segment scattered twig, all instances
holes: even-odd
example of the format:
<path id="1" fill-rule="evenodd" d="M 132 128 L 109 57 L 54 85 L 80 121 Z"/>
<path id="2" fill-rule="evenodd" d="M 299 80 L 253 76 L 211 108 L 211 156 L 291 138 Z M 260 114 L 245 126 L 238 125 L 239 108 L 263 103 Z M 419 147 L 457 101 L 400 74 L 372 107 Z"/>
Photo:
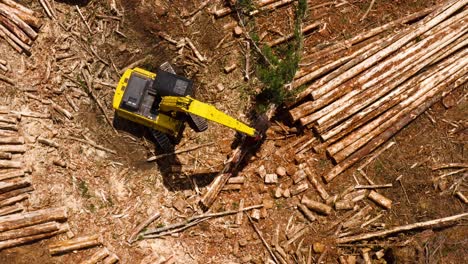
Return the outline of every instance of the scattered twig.
<path id="1" fill-rule="evenodd" d="M 256 226 L 252 219 L 251 219 L 250 215 L 246 214 L 253 228 L 261 240 L 264 245 L 267 249 L 270 255 L 273 259 L 276 262 L 274 263 L 279 263 L 276 257 L 271 248 L 263 237 L 260 231 Z"/>
<path id="2" fill-rule="evenodd" d="M 375 0 L 371 0 L 371 2 L 368 8 L 365 13 L 361 18 L 360 21 L 362 21 L 366 18 L 373 6 L 375 2 Z"/>
<path id="3" fill-rule="evenodd" d="M 128 239 L 128 243 L 132 243 L 136 241 L 137 239 L 138 234 L 145 228 L 154 221 L 160 217 L 160 213 L 158 212 L 157 212 L 152 215 L 146 220 L 136 227 Z"/>
<path id="4" fill-rule="evenodd" d="M 91 35 L 93 34 L 89 25 L 82 13 L 79 7 L 77 6 L 79 5 L 75 5 L 75 7 L 77 11 L 79 14 L 79 15 L 86 26 L 88 30 Z"/>

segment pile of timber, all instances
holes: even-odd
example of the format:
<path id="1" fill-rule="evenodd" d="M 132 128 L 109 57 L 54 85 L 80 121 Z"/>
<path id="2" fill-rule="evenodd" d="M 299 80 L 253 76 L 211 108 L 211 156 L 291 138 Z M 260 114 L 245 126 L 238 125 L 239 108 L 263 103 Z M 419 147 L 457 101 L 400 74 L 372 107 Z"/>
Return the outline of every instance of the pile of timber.
<path id="1" fill-rule="evenodd" d="M 52 237 L 56 235 L 68 232 L 69 228 L 68 224 L 63 221 L 67 221 L 67 212 L 65 208 L 50 208 L 36 211 L 13 214 L 0 217 L 0 250 L 3 249 L 21 245 L 43 239 Z"/>
<path id="2" fill-rule="evenodd" d="M 24 52 L 25 54 L 30 55 L 31 53 L 31 46 L 38 35 L 38 31 L 43 24 L 36 13 L 30 9 L 12 0 L 0 0 L 0 36 L 7 41 L 10 46 L 20 53 Z"/>
<path id="3" fill-rule="evenodd" d="M 466 7 L 468 0 L 451 0 L 437 7 L 421 20 L 397 32 L 370 42 L 362 48 L 343 58 L 329 63 L 306 74 L 300 73 L 301 77 L 296 80 L 295 86 L 307 85 L 306 89 L 297 96 L 296 105 L 292 107 L 289 112 L 292 119 L 313 130 L 318 134 L 322 142 L 313 148 L 319 152 L 324 150 L 338 164 L 323 177 L 328 182 L 383 144 L 405 126 L 446 95 L 466 82 L 468 69 L 468 50 L 464 48 L 468 42 L 468 11 Z M 376 32 L 381 32 L 382 27 L 325 49 L 324 52 L 335 52 L 341 50 L 343 46 L 350 46 L 356 41 L 367 38 Z M 398 21 L 398 23 L 407 22 L 428 13 L 428 9 Z M 393 22 L 385 26 L 385 30 L 397 23 Z M 314 54 L 319 57 L 323 54 L 323 50 Z"/>

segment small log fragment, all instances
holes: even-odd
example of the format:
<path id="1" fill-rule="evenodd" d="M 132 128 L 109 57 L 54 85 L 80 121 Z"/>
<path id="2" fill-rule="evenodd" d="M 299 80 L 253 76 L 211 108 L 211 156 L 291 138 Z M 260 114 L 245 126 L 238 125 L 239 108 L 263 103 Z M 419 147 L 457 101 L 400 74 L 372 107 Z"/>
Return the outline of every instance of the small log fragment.
<path id="1" fill-rule="evenodd" d="M 238 176 L 236 177 L 232 177 L 229 179 L 227 183 L 230 184 L 244 184 L 245 180 L 245 177 L 243 176 Z"/>
<path id="2" fill-rule="evenodd" d="M 225 7 L 221 9 L 219 9 L 214 11 L 213 14 L 214 14 L 216 18 L 220 18 L 225 16 L 231 13 L 232 11 L 233 10 L 229 7 Z"/>
<path id="3" fill-rule="evenodd" d="M 13 205 L 14 204 L 22 201 L 28 199 L 29 195 L 30 194 L 24 193 L 23 194 L 0 201 L 0 208 L 4 207 L 5 206 Z"/>
<path id="4" fill-rule="evenodd" d="M 325 201 L 327 201 L 328 200 L 330 196 L 321 183 L 317 180 L 317 176 L 316 175 L 312 170 L 307 167 L 303 169 L 307 175 L 307 177 L 309 181 L 317 192 L 318 192 L 321 198 Z"/>
<path id="5" fill-rule="evenodd" d="M 350 210 L 354 208 L 355 204 L 352 200 L 340 200 L 336 202 L 335 203 L 334 205 L 336 210 Z"/>
<path id="6" fill-rule="evenodd" d="M 229 65 L 224 67 L 224 72 L 227 74 L 233 71 L 237 66 L 237 64 L 235 63 L 233 63 Z"/>
<path id="7" fill-rule="evenodd" d="M 59 241 L 49 244 L 48 250 L 51 255 L 63 254 L 72 251 L 76 250 L 89 248 L 98 246 L 102 244 L 102 238 L 98 235 L 91 235 L 87 236 L 83 236 L 68 240 L 63 241 Z"/>
<path id="8" fill-rule="evenodd" d="M 331 213 L 332 209 L 331 207 L 325 204 L 318 202 L 312 200 L 307 198 L 306 196 L 303 196 L 301 203 L 311 210 L 312 210 L 321 214 L 328 215 Z"/>
<path id="9" fill-rule="evenodd" d="M 313 214 L 306 206 L 302 204 L 297 204 L 299 211 L 301 211 L 308 221 L 313 222 L 317 219 L 316 218 Z"/>
<path id="10" fill-rule="evenodd" d="M 56 221 L 62 221 L 67 219 L 67 213 L 66 208 L 63 207 L 59 208 L 51 208 L 39 210 L 31 212 L 16 214 L 0 217 L 0 232 L 11 230 L 23 227 L 35 225 L 47 222 Z"/>
<path id="11" fill-rule="evenodd" d="M 291 39 L 294 37 L 294 33 L 292 33 L 285 36 L 272 41 L 267 43 L 268 46 L 272 47 L 278 45 Z M 319 21 L 303 27 L 301 31 L 302 35 L 305 35 L 311 31 L 315 29 L 318 29 L 322 23 Z"/>
<path id="12" fill-rule="evenodd" d="M 236 218 L 235 223 L 240 226 L 242 224 L 243 220 L 243 212 L 241 211 L 236 214 Z M 245 205 L 245 201 L 244 199 L 240 199 L 239 206 L 239 210 L 242 210 L 243 209 Z"/>
<path id="13" fill-rule="evenodd" d="M 298 170 L 294 173 L 292 177 L 294 184 L 296 184 L 305 179 L 307 176 L 304 170 L 302 169 L 300 169 Z"/>
<path id="14" fill-rule="evenodd" d="M 58 148 L 60 147 L 60 145 L 54 141 L 52 140 L 41 137 L 38 137 L 37 140 L 38 142 L 51 147 Z"/>
<path id="15" fill-rule="evenodd" d="M 242 187 L 242 185 L 240 184 L 226 184 L 222 189 L 222 191 L 239 191 Z"/>
<path id="16" fill-rule="evenodd" d="M 0 241 L 2 241 L 24 237 L 26 237 L 40 234 L 53 232 L 59 230 L 60 225 L 56 222 L 49 222 L 45 223 L 36 225 L 8 231 L 0 233 Z"/>
<path id="17" fill-rule="evenodd" d="M 70 112 L 59 105 L 52 101 L 50 101 L 53 109 L 55 110 L 66 117 L 66 118 L 70 120 L 73 119 L 73 115 Z"/>
<path id="18" fill-rule="evenodd" d="M 83 264 L 95 264 L 101 261 L 108 256 L 109 256 L 110 252 L 109 251 L 106 247 L 104 247 L 93 254 L 89 259 L 82 262 L 80 263 Z"/>
<path id="19" fill-rule="evenodd" d="M 354 236 L 340 238 L 336 240 L 337 244 L 341 244 L 354 242 L 362 240 L 367 240 L 373 238 L 380 237 L 384 237 L 393 234 L 397 233 L 411 230 L 415 229 L 430 228 L 437 225 L 464 219 L 468 216 L 468 212 L 460 214 L 433 220 L 406 225 L 394 227 L 387 230 L 380 231 L 361 234 Z"/>
<path id="20" fill-rule="evenodd" d="M 358 212 L 352 216 L 346 221 L 343 224 L 343 228 L 351 228 L 359 226 L 360 224 L 361 219 L 362 219 L 370 213 L 373 209 L 373 207 L 369 205 L 367 205 Z"/>
<path id="21" fill-rule="evenodd" d="M 299 194 L 307 190 L 309 187 L 307 183 L 300 183 L 302 184 L 294 185 L 290 190 L 291 197 Z"/>
<path id="22" fill-rule="evenodd" d="M 24 206 L 20 204 L 15 204 L 13 205 L 4 207 L 0 209 L 0 216 L 3 216 L 15 213 L 19 213 L 24 211 Z"/>
<path id="23" fill-rule="evenodd" d="M 4 193 L 9 191 L 22 188 L 27 187 L 31 185 L 31 183 L 29 179 L 21 179 L 17 180 L 14 180 L 10 182 L 0 182 L 0 193 Z"/>
<path id="24" fill-rule="evenodd" d="M 267 5 L 261 6 L 259 9 L 251 11 L 248 15 L 253 16 L 261 12 L 272 10 L 291 3 L 295 0 L 279 0 Z"/>
<path id="25" fill-rule="evenodd" d="M 200 61 L 201 62 L 205 62 L 207 61 L 206 57 L 202 56 L 201 54 L 190 39 L 189 38 L 185 38 L 185 40 L 189 46 L 193 51 L 195 55 Z"/>
<path id="26" fill-rule="evenodd" d="M 114 253 L 110 253 L 110 255 L 103 260 L 102 263 L 105 264 L 112 264 L 116 263 L 120 261 L 119 257 Z"/>
<path id="27" fill-rule="evenodd" d="M 463 203 L 468 204 L 468 199 L 461 191 L 457 191 L 455 194 Z"/>

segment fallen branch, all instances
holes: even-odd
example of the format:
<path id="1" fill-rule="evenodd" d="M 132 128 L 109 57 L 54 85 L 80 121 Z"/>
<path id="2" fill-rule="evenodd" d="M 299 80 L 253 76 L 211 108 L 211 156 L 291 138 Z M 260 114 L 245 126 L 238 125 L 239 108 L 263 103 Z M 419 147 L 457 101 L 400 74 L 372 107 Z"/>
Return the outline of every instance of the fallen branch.
<path id="1" fill-rule="evenodd" d="M 373 6 L 375 2 L 375 0 L 371 0 L 371 2 L 368 8 L 365 13 L 360 19 L 360 21 L 362 21 L 366 18 Z"/>
<path id="2" fill-rule="evenodd" d="M 276 262 L 274 263 L 279 263 L 276 257 L 271 248 L 264 238 L 263 237 L 260 231 L 256 226 L 252 219 L 251 218 L 248 214 L 246 214 L 253 228 L 261 240 L 263 244 L 267 249 L 270 255 L 273 259 Z"/>
<path id="3" fill-rule="evenodd" d="M 105 151 L 113 154 L 117 154 L 117 152 L 115 151 L 104 147 L 96 144 L 97 143 L 92 142 L 82 139 L 70 136 L 63 136 L 65 137 L 60 137 L 60 138 L 72 140 L 86 144 L 87 144 L 97 149 Z"/>
<path id="4" fill-rule="evenodd" d="M 80 249 L 84 249 L 101 245 L 102 243 L 102 237 L 99 235 L 91 235 L 87 236 L 84 236 L 68 240 L 63 241 L 59 241 L 49 244 L 48 249 L 50 254 L 53 255 L 61 254 Z"/>
<path id="5" fill-rule="evenodd" d="M 156 212 L 143 222 L 137 226 L 131 234 L 127 241 L 128 243 L 132 243 L 135 242 L 138 238 L 138 234 L 145 228 L 154 221 L 160 217 L 160 213 L 158 212 Z"/>
<path id="6" fill-rule="evenodd" d="M 386 230 L 374 232 L 367 233 L 354 236 L 346 237 L 337 239 L 335 243 L 340 244 L 354 242 L 362 240 L 365 240 L 378 237 L 384 237 L 396 233 L 413 230 L 414 229 L 419 229 L 424 228 L 422 229 L 430 228 L 437 225 L 442 224 L 449 222 L 460 220 L 468 216 L 468 212 L 456 215 L 438 219 L 406 225 L 396 227 Z"/>
<path id="7" fill-rule="evenodd" d="M 161 158 L 163 158 L 165 157 L 179 154 L 192 151 L 197 149 L 209 146 L 214 144 L 214 142 L 210 142 L 210 143 L 203 144 L 192 147 L 185 149 L 175 151 L 172 153 L 166 153 L 154 156 L 151 157 L 147 159 L 147 162 L 150 162 L 155 161 Z"/>

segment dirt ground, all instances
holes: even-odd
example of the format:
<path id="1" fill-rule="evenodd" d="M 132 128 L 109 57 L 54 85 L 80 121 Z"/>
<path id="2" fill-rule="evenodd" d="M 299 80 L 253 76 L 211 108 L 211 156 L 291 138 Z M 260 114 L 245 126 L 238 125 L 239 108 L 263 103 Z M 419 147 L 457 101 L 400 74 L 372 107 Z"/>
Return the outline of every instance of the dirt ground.
<path id="1" fill-rule="evenodd" d="M 0 41 L 0 58 L 7 60 L 12 70 L 6 74 L 17 82 L 14 87 L 0 82 L 0 104 L 13 110 L 49 113 L 52 118 L 42 119 L 23 117 L 20 123 L 20 131 L 27 140 L 28 150 L 22 158 L 33 167 L 32 179 L 34 190 L 26 204 L 28 210 L 64 206 L 68 208 L 68 222 L 74 235 L 102 234 L 105 247 L 119 255 L 120 263 L 245 263 L 266 263 L 269 254 L 245 216 L 240 226 L 235 225 L 236 215 L 209 220 L 178 234 L 158 239 L 141 240 L 129 245 L 127 240 L 133 228 L 157 211 L 162 215 L 151 227 L 167 225 L 202 212 L 198 203 L 207 186 L 222 168 L 235 138 L 235 131 L 210 122 L 208 131 L 199 134 L 187 128 L 176 150 L 212 142 L 210 146 L 151 162 L 145 160 L 158 152 L 146 130 L 129 122 L 115 123 L 118 133 L 107 123 L 102 111 L 91 97 L 79 91 L 85 89 L 81 72 L 85 69 L 91 76 L 94 94 L 103 105 L 106 114 L 113 120 L 112 101 L 114 88 L 120 77 L 119 71 L 135 61 L 145 58 L 138 66 L 154 71 L 162 62 L 170 61 L 178 73 L 195 81 L 196 97 L 249 124 L 248 114 L 254 102 L 251 95 L 262 86 L 257 79 L 244 81 L 245 40 L 233 34 L 230 23 L 238 21 L 236 13 L 216 20 L 210 12 L 225 6 L 221 1 L 212 1 L 205 9 L 191 17 L 187 15 L 204 1 L 135 0 L 117 1 L 117 10 L 111 10 L 111 1 L 53 1 L 59 20 L 49 20 L 37 1 L 20 1 L 44 16 L 44 24 L 34 44 L 31 57 L 15 53 L 4 41 Z M 386 256 L 378 261 L 373 255 L 373 263 L 465 263 L 468 231 L 465 222 L 424 231 L 420 230 L 369 241 L 369 245 L 355 244 L 338 246 L 333 243 L 337 223 L 350 215 L 337 211 L 310 224 L 297 209 L 299 196 L 274 198 L 277 188 L 288 189 L 293 183 L 290 176 L 280 177 L 278 184 L 266 184 L 256 171 L 263 165 L 268 173 L 274 173 L 279 166 L 285 167 L 289 175 L 300 167 L 293 153 L 282 153 L 277 151 L 304 133 L 300 127 L 294 128 L 284 113 L 278 112 L 265 142 L 238 174 L 246 179 L 240 190 L 222 192 L 210 211 L 215 212 L 239 208 L 239 200 L 244 199 L 246 206 L 263 204 L 262 217 L 256 224 L 266 240 L 271 243 L 278 228 L 280 240 L 286 240 L 285 231 L 291 229 L 291 223 L 310 226 L 309 232 L 289 248 L 288 253 L 293 253 L 302 245 L 301 254 L 307 256 L 314 242 L 327 248 L 321 263 L 338 263 L 338 256 L 360 255 L 363 247 L 370 247 L 372 252 L 384 250 Z M 392 183 L 394 187 L 382 190 L 382 194 L 394 201 L 392 210 L 383 210 L 369 201 L 361 201 L 361 207 L 370 203 L 374 208 L 370 217 L 384 215 L 373 225 L 352 232 L 364 232 L 438 218 L 465 212 L 468 208 L 452 194 L 454 184 L 466 192 L 466 172 L 441 178 L 437 176 L 451 170 L 435 171 L 431 167 L 446 163 L 462 163 L 468 161 L 468 88 L 466 84 L 444 99 L 452 102 L 451 108 L 438 103 L 391 139 L 396 144 L 363 169 L 367 176 L 379 184 Z M 321 5 L 330 1 L 308 1 L 309 10 L 305 23 L 321 20 L 326 24 L 325 28 L 304 38 L 304 52 L 317 45 L 346 39 L 363 31 L 423 9 L 439 2 L 426 0 L 396 1 L 377 1 L 365 20 L 359 21 L 371 1 L 335 1 L 328 5 Z M 46 249 L 49 243 L 67 238 L 61 235 L 35 243 L 0 251 L 0 263 L 80 263 L 95 252 L 94 248 L 51 257 Z M 263 13 L 255 17 L 256 31 L 265 33 L 263 41 L 269 41 L 292 31 L 294 15 L 293 4 L 270 12 Z M 325 187 L 332 194 L 338 194 L 358 182 L 364 184 L 365 180 L 353 166 Z M 321 176 L 334 165 L 326 156 L 309 151 L 305 153 L 309 166 Z M 42 101 L 30 98 L 29 93 L 41 99 L 50 99 L 73 113 L 73 119 L 67 119 Z M 176 48 L 183 38 L 189 38 L 208 61 L 202 64 L 188 47 Z M 78 137 L 116 151 L 116 155 L 64 138 L 68 136 Z M 50 138 L 60 144 L 59 148 L 48 147 L 34 140 L 39 136 Z M 77 13 L 76 3 L 90 25 L 91 34 Z M 324 251 L 313 248 L 311 255 L 315 264 Z M 64 168 L 53 164 L 54 159 L 64 160 L 68 165 Z M 225 73 L 224 68 L 234 63 L 238 65 L 231 73 Z M 68 102 L 67 96 L 80 108 L 74 111 Z M 319 199 L 315 191 L 310 189 L 304 194 Z M 290 127 L 287 136 L 278 124 Z M 64 53 L 72 55 L 64 59 L 56 59 Z M 24 92 L 25 88 L 35 88 L 35 92 Z"/>

